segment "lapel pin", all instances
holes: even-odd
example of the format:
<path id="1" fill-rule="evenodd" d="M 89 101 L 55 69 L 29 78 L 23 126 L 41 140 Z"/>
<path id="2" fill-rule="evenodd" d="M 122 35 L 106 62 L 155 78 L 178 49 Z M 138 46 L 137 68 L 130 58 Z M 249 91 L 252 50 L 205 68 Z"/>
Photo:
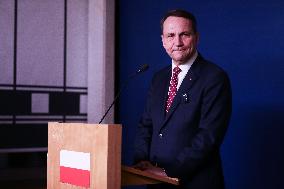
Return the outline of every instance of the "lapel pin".
<path id="1" fill-rule="evenodd" d="M 182 93 L 182 97 L 184 102 L 188 102 L 188 96 L 185 92 L 183 95 Z"/>

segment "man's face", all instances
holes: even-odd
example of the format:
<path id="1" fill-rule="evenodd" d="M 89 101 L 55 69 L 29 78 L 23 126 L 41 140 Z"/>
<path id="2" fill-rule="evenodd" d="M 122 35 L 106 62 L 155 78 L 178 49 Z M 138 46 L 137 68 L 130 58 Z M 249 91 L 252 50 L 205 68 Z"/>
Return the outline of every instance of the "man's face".
<path id="1" fill-rule="evenodd" d="M 178 65 L 182 64 L 192 57 L 196 50 L 196 48 L 198 40 L 198 34 L 194 32 L 192 25 L 192 21 L 184 18 L 182 17 L 178 17 L 170 16 L 164 21 L 162 38 L 163 46 L 168 54 L 173 60 L 176 65 Z"/>

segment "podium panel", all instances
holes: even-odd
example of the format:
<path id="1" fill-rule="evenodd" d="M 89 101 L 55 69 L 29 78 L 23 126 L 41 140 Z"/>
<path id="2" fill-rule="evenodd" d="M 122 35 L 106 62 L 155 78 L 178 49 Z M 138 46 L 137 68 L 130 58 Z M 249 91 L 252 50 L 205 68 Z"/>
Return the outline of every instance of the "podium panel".
<path id="1" fill-rule="evenodd" d="M 121 186 L 121 142 L 122 130 L 121 125 L 115 124 L 94 124 L 72 123 L 48 123 L 48 147 L 47 170 L 47 189 L 81 189 L 81 187 L 95 189 L 119 189 Z"/>

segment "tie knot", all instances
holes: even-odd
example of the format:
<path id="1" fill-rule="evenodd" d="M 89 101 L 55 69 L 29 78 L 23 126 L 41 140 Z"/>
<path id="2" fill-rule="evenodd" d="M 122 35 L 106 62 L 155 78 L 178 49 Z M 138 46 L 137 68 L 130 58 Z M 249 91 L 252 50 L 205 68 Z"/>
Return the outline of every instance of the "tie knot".
<path id="1" fill-rule="evenodd" d="M 178 75 L 182 70 L 177 66 L 173 69 L 173 73 Z"/>

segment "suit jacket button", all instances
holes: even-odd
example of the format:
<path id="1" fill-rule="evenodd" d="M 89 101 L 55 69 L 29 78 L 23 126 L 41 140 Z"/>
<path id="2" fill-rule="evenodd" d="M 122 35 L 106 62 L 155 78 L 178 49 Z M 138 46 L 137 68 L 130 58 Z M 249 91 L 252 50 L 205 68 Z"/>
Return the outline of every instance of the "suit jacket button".
<path id="1" fill-rule="evenodd" d="M 160 132 L 159 137 L 162 138 L 163 136 L 162 132 L 161 134 Z"/>

